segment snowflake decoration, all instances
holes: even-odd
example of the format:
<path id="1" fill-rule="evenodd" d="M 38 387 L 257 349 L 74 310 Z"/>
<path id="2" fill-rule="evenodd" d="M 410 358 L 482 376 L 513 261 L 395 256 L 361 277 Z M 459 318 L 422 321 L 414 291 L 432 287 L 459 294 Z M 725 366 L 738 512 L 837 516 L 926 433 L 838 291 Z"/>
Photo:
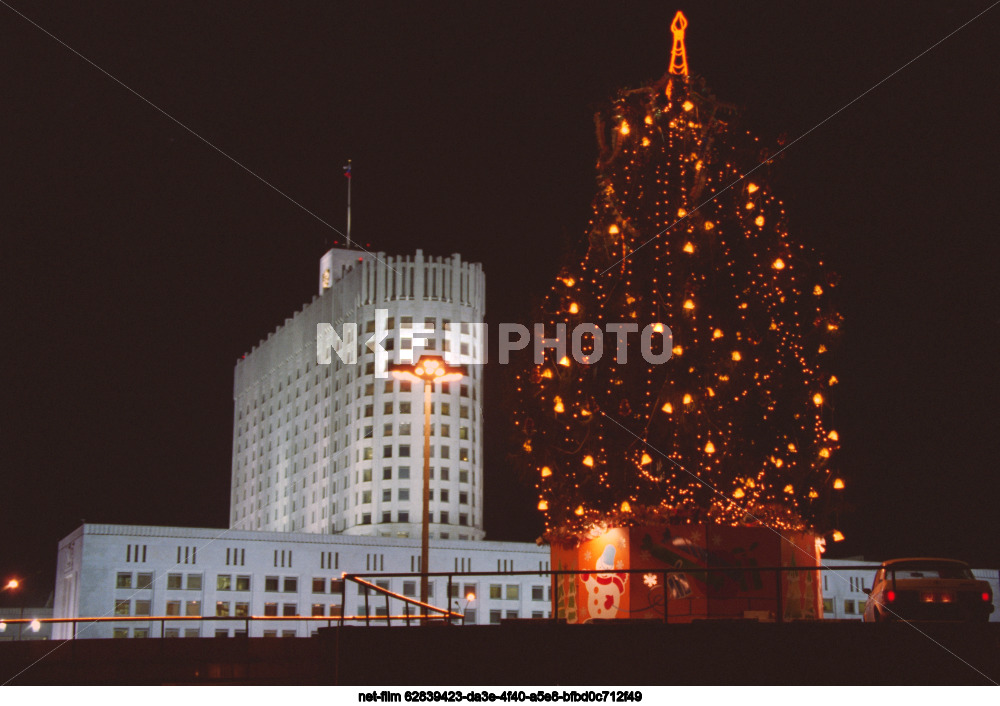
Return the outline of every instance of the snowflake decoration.
<path id="1" fill-rule="evenodd" d="M 651 588 L 655 587 L 658 583 L 658 579 L 656 575 L 651 573 L 646 573 L 643 577 L 644 584 L 648 587 Z"/>

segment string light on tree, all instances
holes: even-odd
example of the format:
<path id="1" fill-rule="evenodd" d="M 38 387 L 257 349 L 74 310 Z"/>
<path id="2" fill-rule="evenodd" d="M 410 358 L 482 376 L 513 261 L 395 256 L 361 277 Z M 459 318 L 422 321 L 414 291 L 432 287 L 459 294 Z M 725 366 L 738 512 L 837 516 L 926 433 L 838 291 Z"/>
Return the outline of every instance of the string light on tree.
<path id="1" fill-rule="evenodd" d="M 596 192 L 588 230 L 558 274 L 537 319 L 552 338 L 558 324 L 593 323 L 599 332 L 624 321 L 651 328 L 652 344 L 672 351 L 671 360 L 651 366 L 639 354 L 639 334 L 624 337 L 629 363 L 618 365 L 610 354 L 623 339 L 605 336 L 602 356 L 577 364 L 560 349 L 547 348 L 543 363 L 526 362 L 516 379 L 521 401 L 514 420 L 518 433 L 518 454 L 538 491 L 548 536 L 583 536 L 596 522 L 608 526 L 658 521 L 739 524 L 754 516 L 776 528 L 828 530 L 845 482 L 833 471 L 840 440 L 831 423 L 835 408 L 829 391 L 839 380 L 822 369 L 843 323 L 829 299 L 837 281 L 809 251 L 791 237 L 784 205 L 769 187 L 769 172 L 774 166 L 763 143 L 739 126 L 735 109 L 712 96 L 701 78 L 690 75 L 685 43 L 686 18 L 679 12 L 671 25 L 673 41 L 668 72 L 658 81 L 623 91 L 595 117 L 598 151 Z M 585 335 L 583 356 L 590 356 L 597 344 Z"/>

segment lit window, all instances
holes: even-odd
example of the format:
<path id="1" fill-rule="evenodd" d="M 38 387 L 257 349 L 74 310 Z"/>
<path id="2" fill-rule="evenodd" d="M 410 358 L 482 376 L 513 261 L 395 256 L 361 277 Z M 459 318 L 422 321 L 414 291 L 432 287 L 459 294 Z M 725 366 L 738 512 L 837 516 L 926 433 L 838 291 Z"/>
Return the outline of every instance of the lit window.
<path id="1" fill-rule="evenodd" d="M 407 436 L 411 435 L 411 424 L 408 422 L 402 422 L 399 426 L 399 430 L 400 435 Z"/>
<path id="2" fill-rule="evenodd" d="M 216 606 L 216 617 L 228 617 L 229 615 L 230 606 L 229 602 L 221 601 L 217 601 Z"/>
<path id="3" fill-rule="evenodd" d="M 442 402 L 441 405 L 441 415 L 445 416 L 450 415 L 450 403 Z"/>
<path id="4" fill-rule="evenodd" d="M 223 591 L 227 591 L 231 590 L 232 586 L 232 579 L 231 575 L 217 575 L 217 590 Z"/>
<path id="5" fill-rule="evenodd" d="M 168 574 L 167 579 L 167 588 L 171 590 L 180 589 L 182 588 L 183 574 Z"/>
<path id="6" fill-rule="evenodd" d="M 490 598 L 495 600 L 502 599 L 502 586 L 498 584 L 490 584 Z"/>
<path id="7" fill-rule="evenodd" d="M 128 628 L 113 628 L 113 638 L 129 638 L 129 632 Z"/>
<path id="8" fill-rule="evenodd" d="M 185 606 L 185 615 L 190 616 L 197 616 L 201 615 L 201 602 L 197 600 L 192 600 L 190 601 L 186 601 Z"/>
<path id="9" fill-rule="evenodd" d="M 325 604 L 312 604 L 311 609 L 311 616 L 325 616 Z"/>
<path id="10" fill-rule="evenodd" d="M 519 584 L 507 584 L 506 587 L 506 600 L 519 600 Z"/>
<path id="11" fill-rule="evenodd" d="M 250 576 L 238 576 L 236 580 L 236 591 L 249 591 L 251 586 Z"/>
<path id="12" fill-rule="evenodd" d="M 469 449 L 464 447 L 460 449 L 460 453 L 459 460 L 462 461 L 469 461 Z"/>
<path id="13" fill-rule="evenodd" d="M 116 588 L 132 588 L 132 573 L 118 573 L 116 579 Z"/>
<path id="14" fill-rule="evenodd" d="M 236 602 L 235 605 L 234 615 L 237 617 L 249 617 L 249 602 Z"/>
<path id="15" fill-rule="evenodd" d="M 130 615 L 131 607 L 131 600 L 115 600 L 115 610 L 114 608 L 115 615 L 124 616 Z"/>

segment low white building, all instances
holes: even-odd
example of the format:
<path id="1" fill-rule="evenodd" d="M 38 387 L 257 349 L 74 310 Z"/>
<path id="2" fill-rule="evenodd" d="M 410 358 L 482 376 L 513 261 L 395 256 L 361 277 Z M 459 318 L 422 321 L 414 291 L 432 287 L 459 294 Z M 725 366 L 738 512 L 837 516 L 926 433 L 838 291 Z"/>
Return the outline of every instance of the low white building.
<path id="1" fill-rule="evenodd" d="M 59 543 L 54 612 L 56 618 L 150 616 L 149 621 L 79 623 L 76 629 L 77 638 L 144 637 L 171 637 L 235 636 L 247 630 L 245 621 L 170 621 L 169 616 L 318 616 L 316 621 L 251 621 L 248 636 L 309 636 L 315 629 L 339 618 L 342 604 L 347 617 L 365 614 L 363 587 L 340 580 L 344 573 L 417 573 L 420 567 L 420 539 L 212 529 L 84 524 Z M 449 601 L 447 577 L 431 578 L 430 604 L 464 613 L 468 624 L 498 623 L 504 619 L 550 617 L 550 578 L 543 573 L 521 576 L 456 578 Z M 515 542 L 436 540 L 431 543 L 430 572 L 548 571 L 549 547 Z M 419 597 L 419 576 L 379 578 L 377 584 L 412 598 Z M 385 616 L 385 597 L 370 593 L 369 605 L 371 616 Z M 71 624 L 57 624 L 51 633 L 56 640 L 73 637 Z M 403 613 L 403 601 L 392 600 L 389 607 L 393 615 Z"/>

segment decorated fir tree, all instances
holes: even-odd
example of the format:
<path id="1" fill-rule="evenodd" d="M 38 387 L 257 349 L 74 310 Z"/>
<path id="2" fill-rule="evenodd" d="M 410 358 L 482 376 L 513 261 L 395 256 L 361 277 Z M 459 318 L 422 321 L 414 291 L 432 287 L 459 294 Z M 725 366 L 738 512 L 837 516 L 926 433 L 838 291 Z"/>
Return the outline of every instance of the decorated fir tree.
<path id="1" fill-rule="evenodd" d="M 538 509 L 544 512 L 549 539 L 577 535 L 595 525 L 620 526 L 653 522 L 761 523 L 786 529 L 826 530 L 832 506 L 843 483 L 834 472 L 839 438 L 831 423 L 831 391 L 838 379 L 824 370 L 825 359 L 842 321 L 828 300 L 834 282 L 814 256 L 789 236 L 783 205 L 767 185 L 770 164 L 760 142 L 739 126 L 732 108 L 716 100 L 688 70 L 683 41 L 684 17 L 677 13 L 670 71 L 655 83 L 622 92 L 595 118 L 599 155 L 597 166 L 598 188 L 587 235 L 575 256 L 558 274 L 540 312 L 547 336 L 555 338 L 558 324 L 566 324 L 566 354 L 549 347 L 541 364 L 532 361 L 518 374 L 518 454 L 538 490 Z M 626 335 L 628 362 L 616 361 L 617 337 L 605 333 L 595 347 L 592 324 L 602 331 L 617 323 L 636 323 L 637 332 Z M 651 364 L 641 356 L 642 332 L 649 325 L 646 342 L 655 353 L 672 352 L 668 362 Z M 584 355 L 578 361 L 571 355 L 573 331 Z"/>

